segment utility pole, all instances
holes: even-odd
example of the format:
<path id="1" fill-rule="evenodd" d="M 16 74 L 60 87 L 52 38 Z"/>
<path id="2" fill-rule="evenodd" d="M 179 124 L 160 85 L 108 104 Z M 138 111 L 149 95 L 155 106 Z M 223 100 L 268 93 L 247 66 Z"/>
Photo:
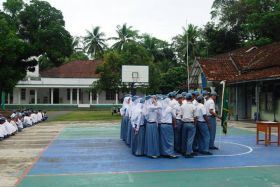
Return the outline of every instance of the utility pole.
<path id="1" fill-rule="evenodd" d="M 187 82 L 188 80 L 187 86 L 188 84 L 188 92 L 190 89 L 190 85 L 189 80 L 190 82 L 190 77 L 189 72 L 190 74 L 189 69 L 189 53 L 188 55 L 189 51 L 189 43 L 188 28 L 188 23 L 186 19 L 186 25 L 187 25 L 186 29 L 187 33 L 186 32 L 187 36 L 187 70 L 188 78 Z"/>

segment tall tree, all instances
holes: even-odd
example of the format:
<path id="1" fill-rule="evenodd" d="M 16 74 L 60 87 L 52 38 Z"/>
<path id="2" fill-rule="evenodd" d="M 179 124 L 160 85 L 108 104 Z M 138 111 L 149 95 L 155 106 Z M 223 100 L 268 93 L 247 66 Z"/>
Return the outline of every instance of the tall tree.
<path id="1" fill-rule="evenodd" d="M 191 60 L 194 60 L 197 55 L 199 55 L 200 50 L 201 32 L 199 28 L 198 27 L 191 24 L 190 24 L 185 27 L 187 28 L 183 27 L 183 33 L 178 35 L 173 38 L 173 44 L 175 49 L 178 54 L 178 59 L 179 57 L 180 62 L 186 62 L 187 56 L 187 46 L 188 48 L 189 59 Z M 188 44 L 187 41 L 187 37 L 188 39 Z"/>
<path id="2" fill-rule="evenodd" d="M 94 27 L 93 27 L 92 31 L 88 31 L 87 29 L 87 34 L 84 38 L 86 52 L 90 55 L 93 59 L 100 58 L 103 56 L 104 50 L 105 50 L 107 46 L 105 42 L 107 40 L 103 37 L 105 37 L 105 33 L 101 32 L 100 31 L 100 27 L 98 26 Z"/>
<path id="3" fill-rule="evenodd" d="M 45 55 L 49 58 L 50 62 L 55 65 L 59 65 L 63 63 L 65 57 L 71 55 L 73 50 L 72 47 L 72 37 L 69 32 L 65 28 L 65 23 L 63 17 L 62 12 L 51 6 L 48 2 L 36 0 L 31 0 L 30 4 L 26 5 L 23 11 L 19 12 L 19 17 L 20 25 L 19 30 L 20 36 L 32 46 L 33 56 Z"/>
<path id="4" fill-rule="evenodd" d="M 15 18 L 24 7 L 24 3 L 23 0 L 8 0 L 5 2 L 3 2 L 3 7 L 5 12 L 6 12 L 13 18 Z"/>
<path id="5" fill-rule="evenodd" d="M 112 48 L 118 50 L 123 50 L 125 44 L 129 42 L 132 42 L 136 40 L 138 36 L 138 32 L 137 30 L 133 30 L 133 27 L 131 26 L 127 26 L 127 25 L 125 22 L 122 26 L 120 25 L 117 26 L 117 30 L 116 31 L 118 36 L 116 37 L 112 37 L 111 39 L 116 41 L 117 42 L 113 44 Z"/>

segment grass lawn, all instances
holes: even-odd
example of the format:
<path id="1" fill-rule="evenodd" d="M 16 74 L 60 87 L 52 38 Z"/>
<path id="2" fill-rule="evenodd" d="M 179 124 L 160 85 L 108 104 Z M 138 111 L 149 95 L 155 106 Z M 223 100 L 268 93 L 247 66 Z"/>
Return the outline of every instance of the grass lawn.
<path id="1" fill-rule="evenodd" d="M 107 110 L 105 111 L 72 111 L 68 113 L 61 115 L 58 116 L 51 120 L 52 121 L 105 121 L 116 120 L 120 120 L 121 118 L 122 117 L 118 114 L 114 114 L 113 117 L 111 111 Z"/>

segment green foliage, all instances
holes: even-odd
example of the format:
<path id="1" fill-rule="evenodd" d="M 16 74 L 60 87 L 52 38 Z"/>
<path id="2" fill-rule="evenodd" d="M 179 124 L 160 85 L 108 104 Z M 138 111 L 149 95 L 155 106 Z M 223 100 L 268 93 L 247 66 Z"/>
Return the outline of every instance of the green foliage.
<path id="1" fill-rule="evenodd" d="M 187 73 L 186 68 L 182 67 L 172 67 L 174 68 L 169 68 L 169 70 L 165 73 L 162 74 L 161 82 L 160 87 L 161 92 L 163 93 L 167 93 L 171 91 L 183 89 L 181 88 L 186 84 L 187 76 L 186 71 Z"/>
<path id="2" fill-rule="evenodd" d="M 106 42 L 105 44 L 106 39 L 104 38 L 105 36 L 106 35 L 102 32 L 100 32 L 100 28 L 99 26 L 92 28 L 92 31 L 88 31 L 87 29 L 87 35 L 84 37 L 85 47 L 86 52 L 90 55 L 93 59 L 102 58 L 104 51 L 107 47 Z"/>
<path id="3" fill-rule="evenodd" d="M 118 36 L 110 38 L 111 39 L 116 41 L 117 42 L 113 44 L 112 48 L 116 50 L 123 50 L 123 48 L 126 43 L 133 42 L 138 38 L 138 32 L 137 30 L 133 30 L 132 26 L 127 26 L 127 24 L 125 23 L 121 26 L 122 25 L 117 25 L 117 29 L 116 31 Z"/>
<path id="4" fill-rule="evenodd" d="M 65 28 L 65 24 L 62 13 L 58 10 L 51 6 L 48 2 L 36 0 L 31 0 L 30 4 L 26 5 L 25 9 L 19 13 L 19 17 L 20 25 L 19 31 L 21 38 L 26 39 L 32 47 L 32 52 L 34 56 L 45 55 L 49 58 L 50 62 L 54 65 L 61 65 L 64 61 L 64 57 L 72 54 L 72 38 L 69 32 Z"/>
<path id="5" fill-rule="evenodd" d="M 3 7 L 5 12 L 6 12 L 13 18 L 15 18 L 18 14 L 23 8 L 24 7 L 24 3 L 23 0 L 8 0 L 5 2 L 3 2 Z"/>

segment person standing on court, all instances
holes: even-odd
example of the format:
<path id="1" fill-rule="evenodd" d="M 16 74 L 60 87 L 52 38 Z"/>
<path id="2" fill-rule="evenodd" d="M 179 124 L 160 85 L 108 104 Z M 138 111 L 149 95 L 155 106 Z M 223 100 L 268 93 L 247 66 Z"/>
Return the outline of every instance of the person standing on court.
<path id="1" fill-rule="evenodd" d="M 177 103 L 175 107 L 176 121 L 174 128 L 174 147 L 176 152 L 181 153 L 182 139 L 182 122 L 181 107 L 183 100 L 184 97 L 180 94 L 176 95 Z"/>
<path id="2" fill-rule="evenodd" d="M 158 103 L 157 98 L 155 95 L 150 98 L 150 99 L 146 101 L 147 103 L 146 119 L 147 121 L 145 135 L 145 145 L 144 154 L 149 157 L 154 158 L 158 158 L 160 155 L 159 144 L 159 140 L 158 121 L 158 115 L 159 111 L 161 108 L 159 104 Z"/>
<path id="3" fill-rule="evenodd" d="M 160 134 L 160 151 L 161 155 L 167 157 L 172 158 L 176 158 L 177 156 L 175 155 L 174 148 L 174 132 L 172 124 L 173 118 L 177 117 L 176 116 L 175 111 L 169 105 L 169 99 L 167 98 L 162 98 L 161 102 L 160 117 Z"/>
<path id="4" fill-rule="evenodd" d="M 198 103 L 196 108 L 197 124 L 197 130 L 198 130 L 200 135 L 199 138 L 199 143 L 198 147 L 200 155 L 201 154 L 207 155 L 211 155 L 213 154 L 209 152 L 209 148 L 210 136 L 209 129 L 211 129 L 211 125 L 210 124 L 207 116 L 206 109 L 203 103 L 204 103 L 204 97 L 202 96 L 198 96 L 197 99 L 196 99 Z"/>
<path id="5" fill-rule="evenodd" d="M 193 153 L 193 143 L 196 131 L 196 126 L 195 128 L 196 120 L 195 111 L 195 107 L 192 102 L 192 95 L 191 93 L 187 93 L 186 96 L 187 102 L 181 106 L 182 121 L 183 125 L 182 134 L 182 151 L 186 158 L 192 158 L 197 154 Z"/>
<path id="6" fill-rule="evenodd" d="M 132 150 L 132 154 L 136 156 L 140 156 L 144 155 L 145 136 L 145 130 L 144 117 L 144 113 L 143 109 L 144 109 L 145 98 L 141 98 L 140 101 L 135 108 L 132 115 L 133 129 L 132 142 L 131 146 Z"/>
<path id="7" fill-rule="evenodd" d="M 216 118 L 222 119 L 221 118 L 216 112 L 215 107 L 215 103 L 217 96 L 217 94 L 214 90 L 212 93 L 211 91 L 210 98 L 206 101 L 205 105 L 207 116 L 209 120 L 211 127 L 209 130 L 210 134 L 210 138 L 209 149 L 216 150 L 219 148 L 215 146 L 216 127 Z"/>
<path id="8" fill-rule="evenodd" d="M 121 126 L 120 138 L 124 141 L 126 140 L 127 132 L 127 127 L 129 119 L 128 113 L 128 109 L 130 104 L 130 99 L 132 99 L 128 96 L 127 95 L 124 99 L 122 107 L 120 110 L 120 113 L 122 117 Z"/>

